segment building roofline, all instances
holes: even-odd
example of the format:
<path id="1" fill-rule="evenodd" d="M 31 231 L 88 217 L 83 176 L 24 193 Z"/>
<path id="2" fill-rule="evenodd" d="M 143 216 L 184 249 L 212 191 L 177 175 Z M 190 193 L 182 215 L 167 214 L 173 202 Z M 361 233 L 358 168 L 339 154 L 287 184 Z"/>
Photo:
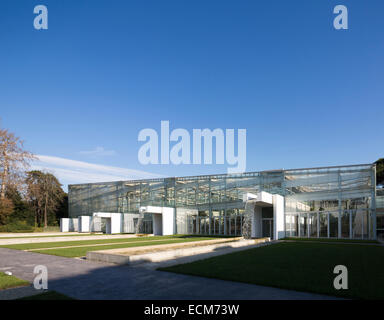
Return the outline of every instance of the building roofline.
<path id="1" fill-rule="evenodd" d="M 151 182 L 158 182 L 163 181 L 169 179 L 194 179 L 198 178 L 200 179 L 206 177 L 206 178 L 211 177 L 216 177 L 214 176 L 221 177 L 225 176 L 228 177 L 234 177 L 245 176 L 249 175 L 266 173 L 281 172 L 304 171 L 322 170 L 331 169 L 349 168 L 356 167 L 367 167 L 365 166 L 376 167 L 375 163 L 369 163 L 367 164 L 361 164 L 345 165 L 333 166 L 313 167 L 307 168 L 285 169 L 266 170 L 260 171 L 253 171 L 241 173 L 227 174 L 228 173 L 214 174 L 203 175 L 191 176 L 174 176 L 157 178 L 143 179 L 127 180 L 109 181 L 88 183 L 74 184 L 68 184 L 68 188 L 71 186 L 91 185 L 104 184 L 113 184 L 130 182 L 130 183 L 146 181 Z"/>

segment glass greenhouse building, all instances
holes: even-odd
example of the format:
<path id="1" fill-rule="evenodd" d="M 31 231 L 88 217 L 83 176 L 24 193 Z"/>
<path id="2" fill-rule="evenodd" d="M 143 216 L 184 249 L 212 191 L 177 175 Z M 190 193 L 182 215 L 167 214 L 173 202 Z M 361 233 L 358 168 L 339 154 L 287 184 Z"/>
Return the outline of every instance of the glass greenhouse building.
<path id="1" fill-rule="evenodd" d="M 378 233 L 383 232 L 384 196 L 376 193 L 376 168 L 374 164 L 355 165 L 284 170 L 276 170 L 238 174 L 225 174 L 112 182 L 69 185 L 69 215 L 71 219 L 81 216 L 91 216 L 96 212 L 131 214 L 138 214 L 142 208 L 151 206 L 174 209 L 174 233 L 183 234 L 201 234 L 242 236 L 246 203 L 244 195 L 264 193 L 283 197 L 283 229 L 285 237 L 309 237 L 375 239 Z M 264 205 L 261 210 L 260 220 L 262 236 L 274 237 L 273 232 L 275 215 L 272 206 Z M 144 220 L 147 224 L 147 232 L 152 234 L 153 213 L 144 213 Z"/>

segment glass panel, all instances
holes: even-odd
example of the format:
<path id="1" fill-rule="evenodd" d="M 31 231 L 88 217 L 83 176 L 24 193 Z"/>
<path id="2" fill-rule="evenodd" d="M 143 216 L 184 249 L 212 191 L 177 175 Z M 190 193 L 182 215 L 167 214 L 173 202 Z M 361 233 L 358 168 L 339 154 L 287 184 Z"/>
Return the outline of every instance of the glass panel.
<path id="1" fill-rule="evenodd" d="M 309 218 L 310 228 L 310 237 L 317 237 L 318 228 L 317 223 L 317 213 L 311 213 L 310 215 L 309 213 L 310 220 Z"/>
<path id="2" fill-rule="evenodd" d="M 359 239 L 365 237 L 363 236 L 367 237 L 367 215 L 365 211 L 363 210 L 354 210 L 352 216 L 352 220 L 353 238 L 355 238 Z"/>
<path id="3" fill-rule="evenodd" d="M 291 235 L 291 215 L 286 215 L 285 218 L 285 225 L 286 237 L 290 237 Z"/>
<path id="4" fill-rule="evenodd" d="M 330 235 L 330 237 L 338 237 L 338 213 L 330 213 L 329 216 Z"/>
<path id="5" fill-rule="evenodd" d="M 230 231 L 229 224 L 229 217 L 225 216 L 224 219 L 224 233 L 225 235 L 229 235 L 229 229 Z"/>
<path id="6" fill-rule="evenodd" d="M 368 239 L 369 237 L 369 224 L 368 213 L 365 209 L 363 212 L 362 210 L 363 220 L 363 228 L 362 235 L 364 239 Z"/>
<path id="7" fill-rule="evenodd" d="M 341 220 L 341 237 L 344 238 L 349 238 L 350 236 L 350 215 L 348 211 L 346 211 L 342 213 Z"/>
<path id="8" fill-rule="evenodd" d="M 299 220 L 297 215 L 292 215 L 291 218 L 291 236 L 293 237 L 298 236 L 298 228 L 299 228 L 298 224 Z"/>
<path id="9" fill-rule="evenodd" d="M 262 222 L 262 237 L 268 237 L 272 238 L 272 234 L 271 229 L 272 220 L 267 219 L 263 219 Z"/>
<path id="10" fill-rule="evenodd" d="M 384 214 L 377 214 L 377 229 L 383 229 L 384 231 Z"/>
<path id="11" fill-rule="evenodd" d="M 320 235 L 320 237 L 328 237 L 328 215 L 325 213 L 319 213 Z"/>
<path id="12" fill-rule="evenodd" d="M 300 214 L 299 223 L 300 221 L 300 237 L 305 237 L 309 234 L 307 233 L 308 227 L 308 222 L 307 215 L 305 214 Z"/>

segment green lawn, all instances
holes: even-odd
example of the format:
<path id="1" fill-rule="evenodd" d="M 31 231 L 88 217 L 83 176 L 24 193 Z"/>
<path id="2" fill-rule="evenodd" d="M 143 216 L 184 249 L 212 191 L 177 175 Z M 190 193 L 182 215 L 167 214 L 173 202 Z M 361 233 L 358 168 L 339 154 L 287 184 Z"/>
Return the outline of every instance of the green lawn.
<path id="1" fill-rule="evenodd" d="M 110 243 L 133 242 L 149 241 L 165 239 L 171 238 L 169 239 L 178 238 L 175 236 L 152 236 L 150 237 L 124 238 L 108 239 L 86 240 L 65 241 L 53 242 L 30 243 L 20 244 L 4 245 L 0 245 L 0 247 L 5 247 L 5 248 L 21 250 L 26 250 L 44 248 L 49 248 L 70 246 L 85 245 L 97 244 Z"/>
<path id="2" fill-rule="evenodd" d="M 332 295 L 363 299 L 384 299 L 384 247 L 367 245 L 360 245 L 295 242 L 285 242 L 211 258 L 186 264 L 162 268 L 160 270 L 221 279 L 276 287 Z M 333 286 L 333 281 L 336 276 L 333 272 L 335 265 L 345 265 L 348 269 L 348 290 L 336 290 Z"/>
<path id="3" fill-rule="evenodd" d="M 9 276 L 2 272 L 0 272 L 0 290 L 5 289 L 22 286 L 28 285 L 29 283 L 29 282 L 18 278 L 14 276 Z"/>
<path id="4" fill-rule="evenodd" d="M 137 241 L 129 243 L 121 244 L 117 244 L 98 246 L 81 247 L 69 248 L 51 249 L 45 250 L 36 250 L 32 252 L 55 255 L 67 257 L 79 257 L 86 256 L 87 251 L 94 251 L 103 250 L 124 248 L 137 247 L 157 245 L 169 244 L 189 242 L 205 240 L 212 240 L 212 238 L 200 237 L 202 238 L 182 239 L 173 240 L 169 239 L 165 239 L 162 241 L 147 242 Z"/>
<path id="5" fill-rule="evenodd" d="M 117 239 L 88 240 L 78 241 L 54 242 L 10 245 L 0 246 L 12 249 L 25 250 L 35 249 L 33 252 L 69 257 L 80 257 L 85 256 L 88 251 L 92 251 L 112 249 L 135 247 L 143 246 L 156 245 L 187 242 L 218 239 L 215 237 L 206 237 L 196 236 L 178 235 L 176 236 L 157 236 L 133 238 Z M 84 247 L 74 247 L 72 246 L 84 245 Z M 58 248 L 67 246 L 69 248 Z M 101 245 L 94 245 L 99 244 Z"/>
<path id="6" fill-rule="evenodd" d="M 302 237 L 298 238 L 299 237 L 287 237 L 282 240 L 302 241 L 319 242 L 329 242 L 342 243 L 342 242 L 349 243 L 372 243 L 379 244 L 379 242 L 375 240 L 355 239 L 346 239 L 326 238 L 311 238 L 305 237 L 307 238 Z"/>
<path id="7" fill-rule="evenodd" d="M 21 298 L 16 300 L 75 300 L 63 294 L 62 294 L 55 291 L 49 291 L 45 292 L 27 297 Z"/>

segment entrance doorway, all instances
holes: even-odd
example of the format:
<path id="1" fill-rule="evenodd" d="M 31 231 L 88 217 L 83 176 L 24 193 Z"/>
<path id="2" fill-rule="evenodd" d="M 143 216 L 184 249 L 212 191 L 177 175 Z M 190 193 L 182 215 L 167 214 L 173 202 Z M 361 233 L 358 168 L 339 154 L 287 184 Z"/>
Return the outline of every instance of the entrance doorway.
<path id="1" fill-rule="evenodd" d="M 263 218 L 262 221 L 262 237 L 269 237 L 272 241 L 273 237 L 273 218 Z"/>
<path id="2" fill-rule="evenodd" d="M 154 235 L 163 235 L 163 218 L 162 214 L 159 214 L 153 213 L 153 231 Z"/>
<path id="3" fill-rule="evenodd" d="M 100 225 L 101 224 L 100 228 L 102 233 L 110 234 L 111 232 L 111 218 L 109 218 L 101 217 L 101 221 Z"/>

